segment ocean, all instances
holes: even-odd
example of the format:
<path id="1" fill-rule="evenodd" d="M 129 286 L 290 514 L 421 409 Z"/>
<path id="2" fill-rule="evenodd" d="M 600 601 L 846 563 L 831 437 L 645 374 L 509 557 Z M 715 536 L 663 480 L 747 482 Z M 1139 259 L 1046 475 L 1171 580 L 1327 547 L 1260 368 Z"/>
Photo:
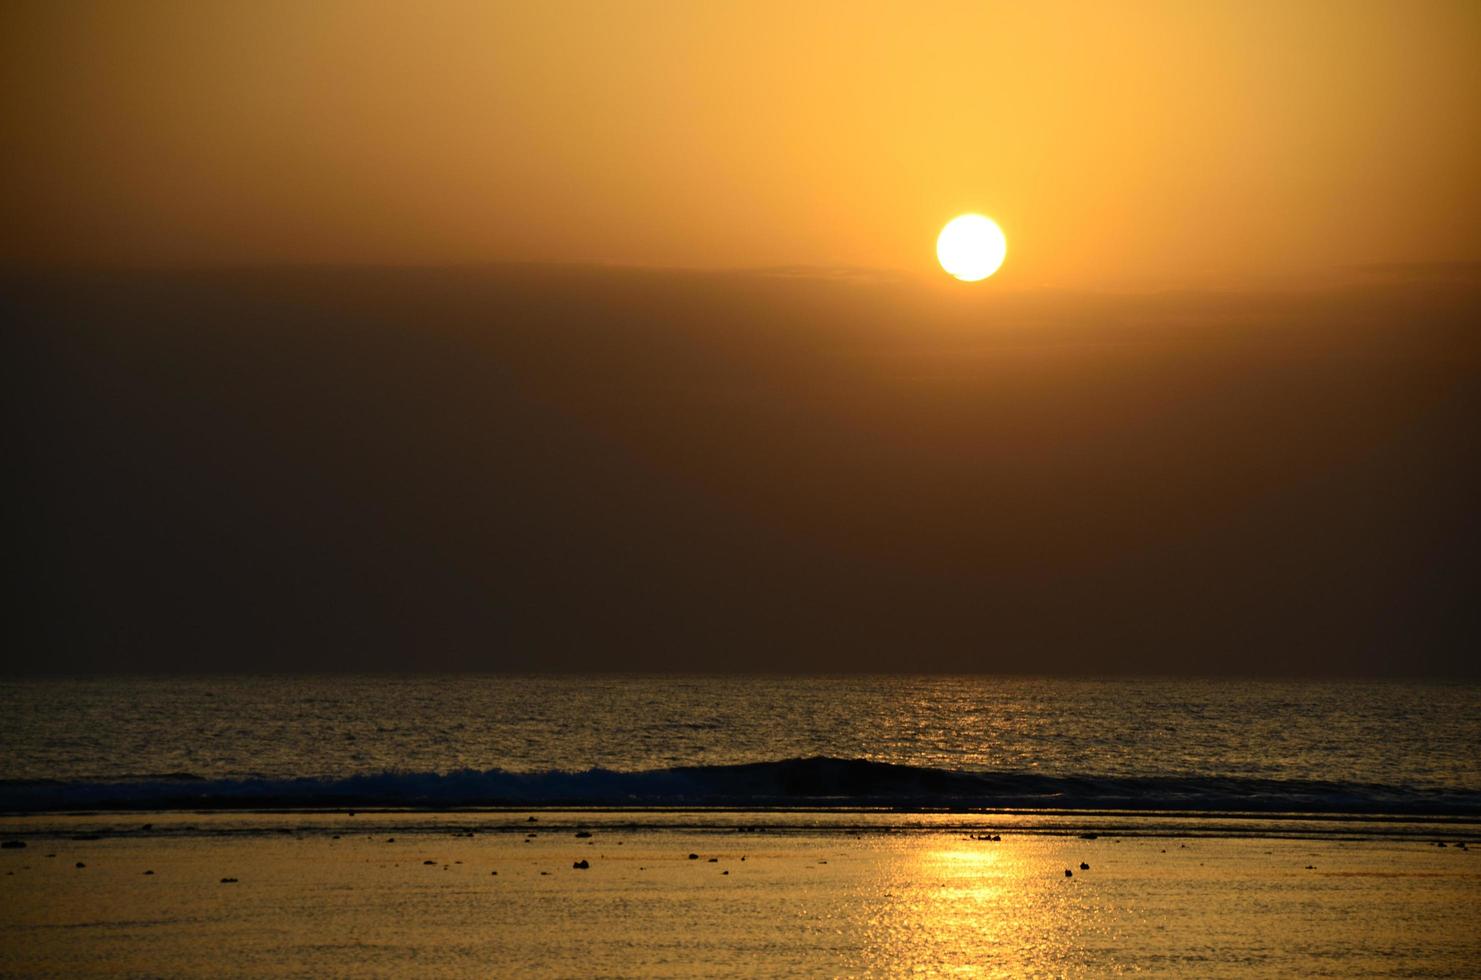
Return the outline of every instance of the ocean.
<path id="1" fill-rule="evenodd" d="M 1481 808 L 1481 684 L 1122 679 L 1075 680 L 980 676 L 450 676 L 9 678 L 0 685 L 0 809 L 402 806 L 843 806 L 1376 813 L 1478 815 Z"/>

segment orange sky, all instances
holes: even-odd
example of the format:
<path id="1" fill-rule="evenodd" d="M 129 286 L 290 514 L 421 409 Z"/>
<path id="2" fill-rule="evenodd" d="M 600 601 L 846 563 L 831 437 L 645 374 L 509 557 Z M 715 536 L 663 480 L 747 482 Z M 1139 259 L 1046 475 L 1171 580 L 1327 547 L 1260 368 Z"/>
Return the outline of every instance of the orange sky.
<path id="1" fill-rule="evenodd" d="M 0 100 L 5 136 L 0 261 L 172 264 L 319 262 L 427 263 L 520 260 L 685 266 L 852 265 L 930 273 L 935 232 L 955 212 L 978 209 L 999 219 L 1011 246 L 999 283 L 1072 287 L 1224 283 L 1265 276 L 1302 277 L 1357 263 L 1481 260 L 1481 7 L 1474 3 L 874 4 L 761 3 L 190 3 L 8 3 L 0 14 Z"/>

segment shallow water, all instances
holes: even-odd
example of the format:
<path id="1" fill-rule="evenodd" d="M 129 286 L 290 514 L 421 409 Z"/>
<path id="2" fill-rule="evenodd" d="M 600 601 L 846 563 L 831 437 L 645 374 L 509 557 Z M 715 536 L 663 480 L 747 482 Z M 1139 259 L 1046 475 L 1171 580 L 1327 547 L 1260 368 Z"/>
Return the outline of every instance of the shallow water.
<path id="1" fill-rule="evenodd" d="M 26 834 L 31 845 L 0 858 L 0 972 L 7 975 L 338 976 L 609 976 L 985 974 L 1003 976 L 1065 975 L 1312 976 L 1473 975 L 1481 947 L 1472 919 L 1481 894 L 1481 851 L 1393 838 L 1357 840 L 1184 835 L 1178 825 L 1144 820 L 1141 834 L 1090 840 L 1005 826 L 997 842 L 927 825 L 942 817 L 887 818 L 896 829 L 807 825 L 792 814 L 770 831 L 742 830 L 710 816 L 674 814 L 636 829 L 609 815 L 542 812 L 536 822 L 467 836 L 467 815 L 180 815 L 95 839 L 73 839 L 98 818 L 45 817 Z M 23 831 L 38 818 L 9 818 L 4 833 Z"/>

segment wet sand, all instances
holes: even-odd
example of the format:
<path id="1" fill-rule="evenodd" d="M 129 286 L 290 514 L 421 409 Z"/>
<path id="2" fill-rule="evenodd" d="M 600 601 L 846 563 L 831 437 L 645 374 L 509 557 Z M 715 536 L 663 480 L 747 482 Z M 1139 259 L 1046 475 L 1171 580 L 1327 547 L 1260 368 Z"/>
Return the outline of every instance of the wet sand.
<path id="1" fill-rule="evenodd" d="M 890 975 L 895 973 L 1270 975 L 1475 975 L 1481 956 L 1481 850 L 1474 826 L 1148 817 L 905 816 L 889 814 L 639 814 L 548 811 L 535 814 L 117 814 L 0 818 L 0 837 L 27 845 L 0 851 L 0 972 L 8 976 L 488 976 Z"/>

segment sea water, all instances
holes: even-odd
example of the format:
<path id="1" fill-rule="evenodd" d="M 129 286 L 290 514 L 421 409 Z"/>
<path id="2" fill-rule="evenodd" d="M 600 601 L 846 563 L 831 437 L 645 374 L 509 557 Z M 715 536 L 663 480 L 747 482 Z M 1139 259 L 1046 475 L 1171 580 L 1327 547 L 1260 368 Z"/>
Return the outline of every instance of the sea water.
<path id="1" fill-rule="evenodd" d="M 1481 813 L 1481 684 L 907 676 L 824 677 L 726 676 L 456 676 L 11 678 L 0 685 L 0 809 L 42 809 L 86 805 L 273 804 L 277 805 L 575 803 L 838 803 L 1211 808 Z"/>

